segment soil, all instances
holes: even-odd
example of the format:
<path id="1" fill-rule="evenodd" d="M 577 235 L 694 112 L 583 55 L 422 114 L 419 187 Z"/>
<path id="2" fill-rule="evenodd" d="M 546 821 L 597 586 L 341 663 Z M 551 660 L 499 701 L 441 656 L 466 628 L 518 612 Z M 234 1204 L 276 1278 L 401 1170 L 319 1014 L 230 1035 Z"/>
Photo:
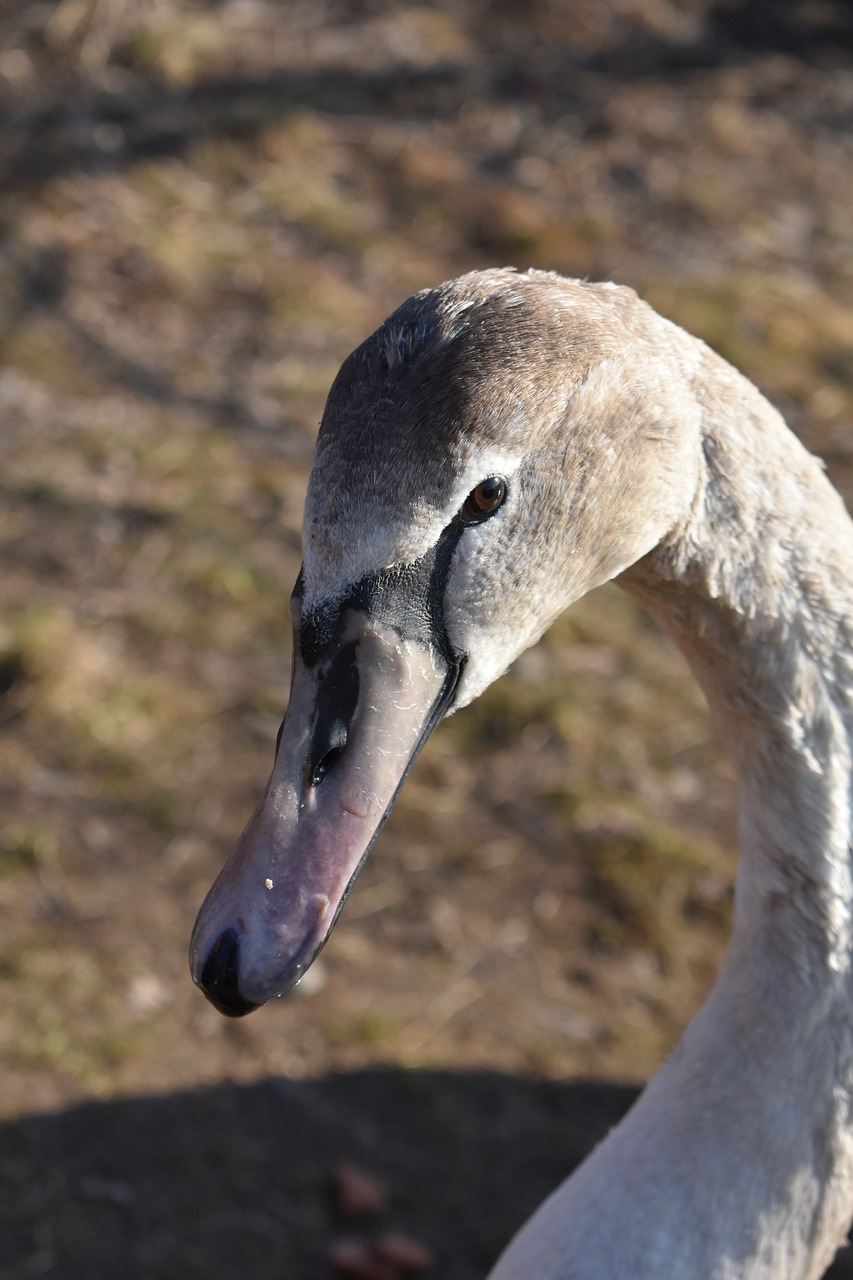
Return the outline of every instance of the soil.
<path id="1" fill-rule="evenodd" d="M 401 1232 L 427 1248 L 444 1280 L 481 1278 L 522 1219 L 618 1120 L 708 992 L 726 945 L 737 856 L 734 782 L 682 660 L 632 602 L 610 588 L 581 603 L 480 702 L 442 725 L 420 759 L 325 951 L 298 994 L 237 1023 L 221 1019 L 190 985 L 184 957 L 196 909 L 257 800 L 288 694 L 287 596 L 298 570 L 301 503 L 323 398 L 341 360 L 409 292 L 474 267 L 510 263 L 626 282 L 742 368 L 776 403 L 849 501 L 853 495 L 853 76 L 853 20 L 843 0 L 756 5 L 744 0 L 543 0 L 391 5 L 381 0 L 46 3 L 0 6 L 0 1140 L 0 1280 L 240 1276 L 242 1280 L 323 1280 L 339 1242 Z M 350 1222 L 333 1187 L 343 1161 L 380 1180 L 386 1199 L 374 1216 Z"/>

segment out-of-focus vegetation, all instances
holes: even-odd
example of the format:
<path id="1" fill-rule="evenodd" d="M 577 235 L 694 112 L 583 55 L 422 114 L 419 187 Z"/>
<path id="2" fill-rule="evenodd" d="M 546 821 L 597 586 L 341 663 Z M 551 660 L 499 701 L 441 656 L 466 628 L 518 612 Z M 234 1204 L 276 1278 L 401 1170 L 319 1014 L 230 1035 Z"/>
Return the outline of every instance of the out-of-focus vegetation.
<path id="1" fill-rule="evenodd" d="M 343 356 L 409 292 L 475 266 L 511 263 L 627 282 L 758 380 L 847 495 L 853 494 L 852 21 L 842 0 L 757 6 L 742 0 L 455 1 L 404 6 L 372 0 L 44 1 L 0 10 L 0 998 L 0 1108 L 7 1119 L 81 1100 L 367 1067 L 498 1069 L 512 1074 L 642 1080 L 655 1068 L 710 985 L 725 944 L 736 852 L 733 785 L 683 663 L 632 602 L 610 589 L 581 604 L 474 707 L 450 720 L 427 747 L 323 957 L 313 992 L 235 1025 L 221 1020 L 189 986 L 184 953 L 195 911 L 265 781 L 288 684 L 287 595 L 298 568 L 301 503 L 323 396 Z M 6 1186 L 18 1275 L 97 1275 L 96 1243 L 70 1244 L 64 1209 L 41 1245 L 28 1234 L 43 1210 L 20 1207 L 21 1165 L 4 1170 L 0 1134 L 0 1187 Z M 270 1262 L 241 1259 L 243 1277 L 279 1274 Z M 442 1275 L 476 1276 L 484 1265 L 446 1260 Z M 197 1274 L 189 1245 L 176 1253 L 182 1276 Z M 173 1274 L 150 1257 L 139 1274 Z"/>

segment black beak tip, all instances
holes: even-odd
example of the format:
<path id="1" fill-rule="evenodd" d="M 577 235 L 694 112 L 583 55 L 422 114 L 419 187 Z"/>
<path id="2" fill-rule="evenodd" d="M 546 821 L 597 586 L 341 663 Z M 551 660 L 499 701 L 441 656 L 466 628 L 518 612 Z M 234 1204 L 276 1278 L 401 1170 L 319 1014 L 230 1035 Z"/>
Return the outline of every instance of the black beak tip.
<path id="1" fill-rule="evenodd" d="M 260 1006 L 245 999 L 239 991 L 239 936 L 234 928 L 229 928 L 222 933 L 213 945 L 200 975 L 199 986 L 207 998 L 219 1012 L 226 1016 L 234 1018 L 245 1016 Z"/>

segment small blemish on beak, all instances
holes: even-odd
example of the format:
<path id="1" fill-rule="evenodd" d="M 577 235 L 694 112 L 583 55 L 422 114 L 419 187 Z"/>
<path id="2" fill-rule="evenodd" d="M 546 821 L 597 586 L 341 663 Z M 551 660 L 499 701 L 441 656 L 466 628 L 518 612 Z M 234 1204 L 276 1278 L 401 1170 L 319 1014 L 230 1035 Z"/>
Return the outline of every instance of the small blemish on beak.
<path id="1" fill-rule="evenodd" d="M 318 894 L 313 897 L 312 902 L 317 918 L 318 922 L 323 920 L 328 913 L 330 905 L 330 900 L 326 895 Z"/>
<path id="2" fill-rule="evenodd" d="M 274 886 L 272 879 L 266 878 L 264 883 L 267 890 L 272 890 Z"/>

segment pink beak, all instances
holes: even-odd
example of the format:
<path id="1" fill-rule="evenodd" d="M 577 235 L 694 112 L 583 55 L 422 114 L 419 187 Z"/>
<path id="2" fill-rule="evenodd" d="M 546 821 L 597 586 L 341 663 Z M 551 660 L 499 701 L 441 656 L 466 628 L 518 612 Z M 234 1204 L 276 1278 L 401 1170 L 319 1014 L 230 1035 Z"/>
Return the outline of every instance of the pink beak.
<path id="1" fill-rule="evenodd" d="M 218 1010 L 232 1017 L 245 1014 L 297 983 L 326 941 L 354 881 L 418 751 L 451 702 L 462 669 L 421 638 L 410 640 L 350 602 L 338 614 L 331 639 L 305 658 L 297 642 L 291 695 L 269 783 L 237 846 L 203 903 L 191 939 L 190 964 L 194 981 Z"/>

